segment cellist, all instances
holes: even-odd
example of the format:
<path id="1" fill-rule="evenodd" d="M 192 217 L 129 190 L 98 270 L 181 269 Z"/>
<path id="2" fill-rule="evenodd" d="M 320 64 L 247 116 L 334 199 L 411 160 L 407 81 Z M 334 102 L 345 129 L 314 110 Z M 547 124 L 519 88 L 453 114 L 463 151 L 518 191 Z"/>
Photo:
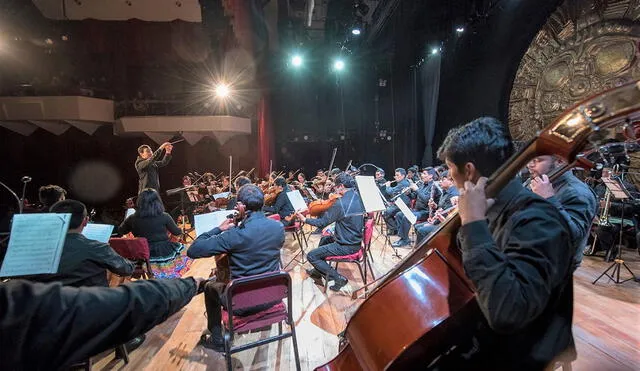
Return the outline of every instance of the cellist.
<path id="1" fill-rule="evenodd" d="M 307 270 L 307 274 L 315 279 L 323 278 L 334 281 L 333 285 L 328 288 L 337 292 L 348 283 L 347 278 L 341 275 L 326 262 L 325 258 L 329 256 L 341 256 L 353 254 L 360 249 L 363 235 L 364 217 L 364 208 L 361 198 L 355 188 L 356 184 L 353 177 L 345 173 L 341 173 L 336 176 L 334 191 L 342 196 L 319 218 L 307 218 L 299 212 L 296 216 L 303 222 L 322 229 L 335 221 L 335 230 L 333 236 L 326 236 L 321 239 L 318 247 L 307 254 L 308 261 L 314 267 Z"/>
<path id="2" fill-rule="evenodd" d="M 571 329 L 572 324 L 573 300 L 572 263 L 575 250 L 565 247 L 571 244 L 569 227 L 554 205 L 524 188 L 516 179 L 510 181 L 498 194 L 495 200 L 487 200 L 485 193 L 486 178 L 507 161 L 514 151 L 512 142 L 506 127 L 494 118 L 482 117 L 459 128 L 452 129 L 438 151 L 438 157 L 449 166 L 451 178 L 459 189 L 459 214 L 461 221 L 458 238 L 462 253 L 462 261 L 466 274 L 475 287 L 478 304 L 482 315 L 472 326 L 474 336 L 460 340 L 455 349 L 435 361 L 429 368 L 435 370 L 543 370 L 562 352 L 575 353 Z"/>

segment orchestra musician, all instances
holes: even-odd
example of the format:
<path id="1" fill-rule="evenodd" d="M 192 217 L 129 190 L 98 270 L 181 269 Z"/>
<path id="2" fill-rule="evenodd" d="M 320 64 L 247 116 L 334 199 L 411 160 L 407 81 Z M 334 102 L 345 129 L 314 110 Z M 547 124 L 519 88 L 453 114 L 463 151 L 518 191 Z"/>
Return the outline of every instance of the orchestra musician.
<path id="1" fill-rule="evenodd" d="M 552 182 L 547 177 L 555 170 L 564 164 L 557 157 L 545 155 L 536 157 L 528 163 L 527 167 L 531 175 L 530 187 L 533 192 L 554 204 L 569 225 L 572 235 L 573 245 L 576 251 L 573 270 L 577 269 L 582 260 L 584 248 L 587 242 L 592 225 L 598 209 L 598 204 L 595 193 L 583 182 L 574 175 L 570 169 Z"/>
<path id="2" fill-rule="evenodd" d="M 409 190 L 415 194 L 416 203 L 412 213 L 416 216 L 417 220 L 425 220 L 429 215 L 429 202 L 434 194 L 436 192 L 431 188 L 435 187 L 435 182 L 434 178 L 436 175 L 434 168 L 426 168 L 420 173 L 421 179 L 421 184 L 411 183 Z M 409 221 L 402 212 L 398 212 L 395 217 L 398 228 L 398 234 L 400 239 L 392 244 L 393 247 L 402 247 L 410 244 L 409 236 L 408 236 L 411 225 Z M 438 191 L 437 196 L 437 201 L 434 197 L 434 203 L 439 201 L 441 191 Z"/>
<path id="3" fill-rule="evenodd" d="M 454 184 L 452 179 L 448 171 L 444 171 L 441 175 L 439 186 L 441 194 L 437 203 L 433 198 L 428 201 L 428 206 L 431 211 L 430 214 L 431 217 L 433 212 L 439 216 L 444 216 L 442 211 L 449 210 L 453 205 L 451 199 L 459 194 L 458 190 Z M 421 241 L 428 235 L 437 228 L 436 226 L 442 222 L 440 218 L 436 217 L 426 222 L 419 223 L 414 226 L 417 237 L 417 242 Z"/>
<path id="4" fill-rule="evenodd" d="M 391 187 L 391 182 L 389 181 L 385 183 L 386 188 L 385 189 L 387 197 L 392 198 L 399 196 L 408 207 L 410 200 L 409 195 L 401 193 L 404 189 L 408 188 L 410 184 L 406 178 L 406 170 L 403 168 L 396 168 L 394 178 L 397 184 L 393 187 Z M 395 219 L 395 215 L 401 210 L 394 204 L 390 204 L 383 213 L 383 217 L 387 227 L 387 235 L 392 236 L 397 234 L 397 227 Z"/>
<path id="5" fill-rule="evenodd" d="M 451 178 L 460 190 L 458 207 L 461 224 L 458 234 L 465 272 L 475 288 L 477 301 L 482 315 L 472 326 L 474 336 L 459 341 L 455 348 L 442 356 L 431 365 L 432 370 L 490 369 L 521 370 L 542 370 L 562 353 L 576 355 L 572 335 L 573 285 L 571 268 L 575 250 L 559 248 L 571 244 L 571 234 L 565 219 L 553 204 L 527 190 L 514 178 L 497 195 L 494 200 L 487 200 L 485 192 L 486 178 L 507 161 L 513 152 L 513 146 L 507 127 L 494 118 L 482 117 L 451 131 L 438 151 L 438 157 L 448 164 Z"/>
<path id="6" fill-rule="evenodd" d="M 238 190 L 243 186 L 247 184 L 251 184 L 251 180 L 248 177 L 244 176 L 238 176 L 234 181 L 234 187 L 237 191 Z M 236 209 L 237 197 L 235 196 L 230 198 L 227 204 L 227 210 L 232 210 Z"/>
<path id="7" fill-rule="evenodd" d="M 59 186 L 55 185 L 47 185 L 39 187 L 38 194 L 39 200 L 42 205 L 39 212 L 45 213 L 49 212 L 50 207 L 54 204 L 59 201 L 65 200 L 67 194 L 66 190 Z"/>
<path id="8" fill-rule="evenodd" d="M 151 151 L 151 147 L 147 145 L 141 145 L 138 149 L 138 156 L 135 162 L 135 167 L 139 177 L 139 183 L 138 194 L 144 189 L 149 188 L 159 191 L 160 187 L 159 181 L 158 168 L 166 166 L 171 159 L 171 155 L 173 147 L 171 143 L 165 142 L 154 152 Z"/>
<path id="9" fill-rule="evenodd" d="M 280 252 L 285 239 L 283 225 L 274 220 L 267 218 L 261 210 L 264 202 L 264 195 L 258 186 L 247 184 L 238 189 L 237 202 L 240 210 L 244 208 L 246 215 L 244 220 L 237 227 L 231 219 L 227 219 L 219 226 L 198 236 L 188 249 L 187 255 L 194 259 L 223 254 L 228 254 L 231 274 L 232 279 L 280 270 Z M 225 301 L 225 283 L 209 280 L 204 287 L 205 299 L 209 336 L 203 335 L 200 342 L 203 346 L 220 352 L 224 351 L 221 322 L 221 306 Z M 265 310 L 277 303 L 269 303 L 258 307 L 250 308 L 233 314 L 240 315 L 248 315 Z"/>
<path id="10" fill-rule="evenodd" d="M 385 178 L 385 172 L 383 169 L 379 168 L 375 171 L 375 181 L 383 196 L 385 198 L 387 197 L 386 190 L 386 185 L 387 181 Z"/>
<path id="11" fill-rule="evenodd" d="M 277 195 L 275 202 L 273 206 L 264 206 L 263 211 L 271 213 L 278 214 L 281 222 L 284 226 L 288 226 L 294 223 L 294 220 L 292 219 L 288 221 L 285 219 L 293 215 L 295 211 L 286 193 L 287 193 L 288 187 L 286 181 L 283 177 L 277 177 L 274 182 L 275 191 Z"/>
<path id="12" fill-rule="evenodd" d="M 361 198 L 355 188 L 356 184 L 353 177 L 345 173 L 340 173 L 335 180 L 335 192 L 342 196 L 319 218 L 308 218 L 299 213 L 295 215 L 303 222 L 321 229 L 335 222 L 335 228 L 333 236 L 326 236 L 321 239 L 318 247 L 307 254 L 308 261 L 314 268 L 307 270 L 307 274 L 314 279 L 320 279 L 324 278 L 329 281 L 333 280 L 334 284 L 328 288 L 334 291 L 338 291 L 348 283 L 347 278 L 341 275 L 326 262 L 325 258 L 329 256 L 342 256 L 356 253 L 361 247 L 364 223 L 364 208 Z"/>

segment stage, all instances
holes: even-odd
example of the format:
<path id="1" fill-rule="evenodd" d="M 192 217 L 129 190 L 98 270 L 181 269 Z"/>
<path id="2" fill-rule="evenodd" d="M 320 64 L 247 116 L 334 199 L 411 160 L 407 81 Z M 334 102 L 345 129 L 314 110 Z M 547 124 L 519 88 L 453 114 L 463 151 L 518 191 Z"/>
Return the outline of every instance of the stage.
<path id="1" fill-rule="evenodd" d="M 578 358 L 573 364 L 573 371 L 588 370 L 636 370 L 640 362 L 640 283 L 629 281 L 618 286 L 604 277 L 595 286 L 590 283 L 610 265 L 601 258 L 587 256 L 574 276 L 574 335 L 578 351 Z M 125 370 L 222 370 L 226 367 L 223 355 L 196 345 L 206 325 L 205 310 L 203 296 L 199 294 L 188 305 L 165 322 L 148 332 L 146 340 L 142 346 L 130 354 L 130 363 L 126 366 L 122 361 L 114 360 L 114 353 L 110 352 L 94 357 L 94 370 L 120 369 Z M 329 290 L 326 294 L 305 273 L 308 263 L 304 267 L 294 262 L 287 268 L 293 280 L 293 307 L 302 370 L 310 370 L 330 360 L 337 354 L 338 344 L 337 334 L 343 330 L 346 324 L 346 314 L 354 310 L 363 300 L 352 300 L 349 296 Z M 234 369 L 251 370 L 295 370 L 292 342 L 291 338 L 232 355 Z M 372 245 L 373 267 L 377 278 L 398 262 L 390 246 L 384 246 L 384 239 L 376 228 Z M 207 277 L 213 264 L 213 258 L 195 260 L 188 275 Z M 339 271 L 350 279 L 349 284 L 355 290 L 362 285 L 357 268 L 352 264 L 342 264 Z M 623 253 L 626 262 L 636 274 L 640 274 L 640 257 L 636 251 L 625 249 Z M 283 252 L 283 263 L 287 263 L 299 249 L 293 237 L 288 233 Z M 235 344 L 240 344 L 266 337 L 266 332 L 237 336 Z M 310 248 L 315 247 L 319 239 L 319 235 L 311 235 L 309 243 Z M 410 249 L 399 248 L 399 253 L 404 256 Z M 273 326 L 271 334 L 277 333 L 277 326 Z M 622 276 L 626 278 L 629 273 L 623 272 Z"/>

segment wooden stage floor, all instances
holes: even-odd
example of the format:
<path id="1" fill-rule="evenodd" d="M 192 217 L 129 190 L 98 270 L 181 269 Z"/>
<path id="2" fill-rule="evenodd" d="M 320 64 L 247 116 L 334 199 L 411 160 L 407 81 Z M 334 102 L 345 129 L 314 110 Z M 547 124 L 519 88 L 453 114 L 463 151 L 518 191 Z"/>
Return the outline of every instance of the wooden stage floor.
<path id="1" fill-rule="evenodd" d="M 579 354 L 572 368 L 577 371 L 588 370 L 608 371 L 619 370 L 640 370 L 640 283 L 631 281 L 617 285 L 604 278 L 595 285 L 590 284 L 610 263 L 605 263 L 601 257 L 585 257 L 582 265 L 575 274 L 574 334 Z M 94 357 L 94 370 L 224 370 L 226 366 L 223 355 L 196 345 L 202 332 L 206 327 L 205 310 L 203 296 L 199 294 L 188 305 L 165 322 L 148 332 L 146 340 L 142 346 L 130 354 L 130 363 L 126 365 L 114 359 L 113 352 Z M 338 344 L 337 334 L 343 330 L 346 324 L 345 314 L 354 310 L 361 300 L 353 300 L 347 295 L 330 291 L 326 294 L 305 273 L 308 263 L 304 266 L 294 263 L 288 268 L 293 280 L 293 308 L 302 370 L 310 370 L 330 360 L 337 354 Z M 295 370 L 295 366 L 291 338 L 232 355 L 235 370 Z M 384 247 L 384 238 L 378 235 L 376 230 L 372 247 L 376 277 L 386 272 L 398 262 L 389 246 Z M 188 275 L 207 277 L 213 264 L 213 258 L 195 260 Z M 362 284 L 356 267 L 345 263 L 339 270 L 350 279 L 350 284 L 355 290 Z M 629 267 L 640 276 L 640 257 L 636 250 L 624 250 L 624 257 Z M 292 235 L 288 235 L 283 252 L 283 262 L 288 262 L 298 250 Z M 268 336 L 266 332 L 242 335 L 236 338 L 236 344 L 241 344 Z M 314 234 L 309 241 L 310 248 L 317 245 L 319 237 Z M 401 255 L 406 255 L 409 249 L 398 249 Z M 277 326 L 273 326 L 272 333 L 277 333 Z M 622 277 L 628 277 L 628 273 L 624 271 Z"/>

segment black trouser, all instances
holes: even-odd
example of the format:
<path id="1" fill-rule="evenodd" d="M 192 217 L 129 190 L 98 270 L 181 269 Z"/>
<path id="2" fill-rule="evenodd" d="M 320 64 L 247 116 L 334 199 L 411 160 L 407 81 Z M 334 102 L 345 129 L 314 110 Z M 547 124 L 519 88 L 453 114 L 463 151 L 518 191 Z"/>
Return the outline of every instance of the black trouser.
<path id="1" fill-rule="evenodd" d="M 390 206 L 383 212 L 383 218 L 385 221 L 387 228 L 388 232 L 397 232 L 398 228 L 395 218 L 396 214 L 401 211 L 400 210 L 395 204 Z"/>
<path id="2" fill-rule="evenodd" d="M 318 247 L 307 254 L 307 258 L 310 264 L 317 270 L 324 274 L 329 279 L 341 278 L 340 274 L 326 262 L 325 258 L 329 256 L 342 256 L 356 253 L 360 248 L 360 244 L 352 245 L 342 245 L 335 242 L 333 236 L 323 236 Z"/>

